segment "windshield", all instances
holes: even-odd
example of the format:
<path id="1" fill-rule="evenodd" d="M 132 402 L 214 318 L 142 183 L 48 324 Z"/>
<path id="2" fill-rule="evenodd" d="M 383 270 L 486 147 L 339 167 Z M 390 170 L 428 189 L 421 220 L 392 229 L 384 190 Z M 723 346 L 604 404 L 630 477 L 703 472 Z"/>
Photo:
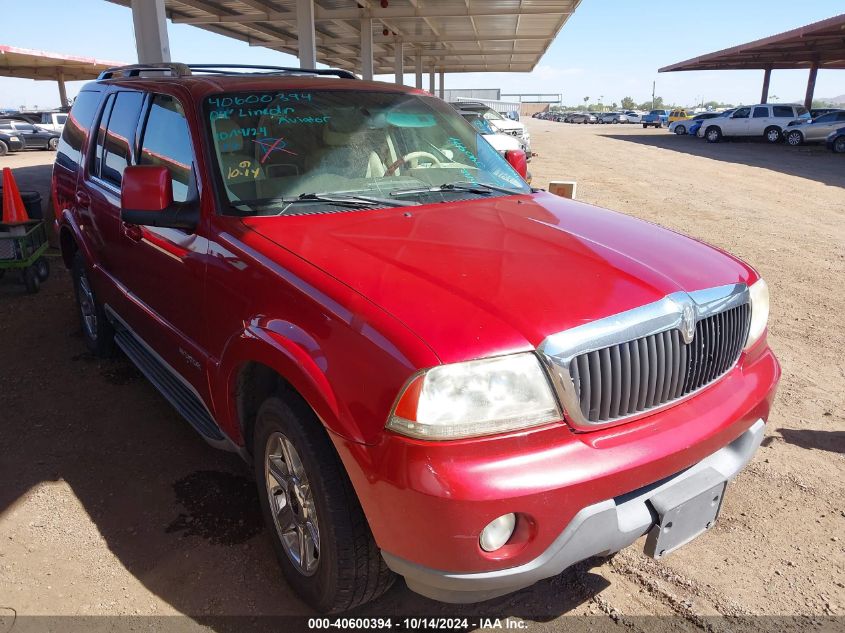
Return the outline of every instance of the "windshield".
<path id="1" fill-rule="evenodd" d="M 482 134 L 488 135 L 497 133 L 492 127 L 489 122 L 480 115 L 476 113 L 463 113 L 462 116 L 474 127 Z"/>
<path id="2" fill-rule="evenodd" d="M 311 194 L 367 194 L 383 200 L 402 190 L 440 187 L 457 183 L 488 185 L 502 190 L 495 195 L 528 193 L 531 189 L 496 150 L 450 106 L 438 99 L 409 94 L 334 90 L 330 91 L 225 93 L 205 99 L 205 118 L 211 132 L 222 187 L 233 213 L 246 214 L 260 213 L 273 203 Z"/>

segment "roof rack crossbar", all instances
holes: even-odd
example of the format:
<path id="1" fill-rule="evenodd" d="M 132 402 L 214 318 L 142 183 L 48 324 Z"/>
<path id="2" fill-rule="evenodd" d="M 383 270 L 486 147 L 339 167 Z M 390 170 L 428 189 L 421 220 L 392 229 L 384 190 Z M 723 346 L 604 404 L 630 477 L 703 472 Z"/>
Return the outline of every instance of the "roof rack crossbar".
<path id="1" fill-rule="evenodd" d="M 218 75 L 241 74 L 240 70 L 247 71 L 264 71 L 259 74 L 293 74 L 327 76 L 336 76 L 343 79 L 358 79 L 353 73 L 345 70 L 332 68 L 320 69 L 311 69 L 264 65 L 236 64 L 193 64 L 171 63 L 152 63 L 148 64 L 139 64 L 110 68 L 100 74 L 98 80 L 139 77 L 144 73 L 152 72 L 167 73 L 171 76 L 178 77 L 191 76 L 195 72 Z"/>

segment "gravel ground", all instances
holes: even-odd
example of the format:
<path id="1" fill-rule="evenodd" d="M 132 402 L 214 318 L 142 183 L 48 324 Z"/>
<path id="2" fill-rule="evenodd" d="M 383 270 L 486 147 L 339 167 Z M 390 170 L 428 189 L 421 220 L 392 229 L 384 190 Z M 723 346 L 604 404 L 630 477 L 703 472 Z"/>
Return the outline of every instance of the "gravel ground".
<path id="1" fill-rule="evenodd" d="M 716 528 L 659 563 L 646 559 L 637 545 L 606 561 L 591 560 L 526 590 L 481 606 L 456 607 L 423 600 L 398 583 L 381 601 L 354 614 L 482 615 L 526 619 L 530 631 L 563 631 L 578 622 L 595 630 L 736 630 L 744 621 L 748 631 L 771 625 L 771 630 L 841 629 L 845 612 L 845 468 L 845 373 L 842 316 L 845 312 L 845 159 L 817 149 L 774 147 L 752 142 L 709 145 L 699 140 L 632 126 L 578 126 L 530 120 L 536 157 L 531 164 L 535 186 L 546 186 L 549 180 L 578 180 L 578 198 L 674 228 L 734 252 L 754 264 L 770 283 L 773 303 L 769 336 L 785 371 L 763 449 L 730 488 Z M 97 360 L 84 353 L 69 278 L 53 259 L 53 275 L 37 296 L 27 296 L 11 278 L 0 281 L 0 633 L 25 629 L 31 615 L 191 615 L 192 619 L 144 620 L 145 628 L 225 630 L 233 624 L 216 616 L 309 614 L 283 583 L 261 522 L 249 473 L 236 457 L 208 448 L 125 359 Z M 0 159 L 42 188 L 52 154 L 34 153 Z M 738 620 L 729 628 L 719 616 L 796 616 L 795 620 Z M 674 616 L 663 620 L 641 619 L 649 615 Z M 593 620 L 572 620 L 577 615 L 592 614 Z"/>

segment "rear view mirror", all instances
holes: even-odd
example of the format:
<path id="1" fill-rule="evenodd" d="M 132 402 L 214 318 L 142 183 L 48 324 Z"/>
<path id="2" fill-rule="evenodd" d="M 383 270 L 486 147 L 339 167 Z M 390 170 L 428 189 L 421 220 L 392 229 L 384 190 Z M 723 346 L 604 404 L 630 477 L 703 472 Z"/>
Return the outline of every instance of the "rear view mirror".
<path id="1" fill-rule="evenodd" d="M 121 220 L 129 224 L 182 229 L 193 231 L 198 223 L 198 210 L 196 205 L 188 203 L 174 204 L 171 173 L 165 166 L 149 165 L 147 166 L 129 166 L 124 170 L 121 187 Z"/>
<path id="2" fill-rule="evenodd" d="M 505 158 L 507 161 L 523 179 L 526 179 L 528 174 L 527 161 L 526 153 L 522 150 L 507 150 L 505 153 Z"/>

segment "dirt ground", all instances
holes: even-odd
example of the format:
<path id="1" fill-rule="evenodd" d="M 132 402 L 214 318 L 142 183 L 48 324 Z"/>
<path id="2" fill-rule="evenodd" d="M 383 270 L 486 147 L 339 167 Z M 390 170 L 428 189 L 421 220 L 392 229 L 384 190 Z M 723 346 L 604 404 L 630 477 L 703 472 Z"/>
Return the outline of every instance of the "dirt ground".
<path id="1" fill-rule="evenodd" d="M 763 449 L 730 488 L 716 528 L 658 564 L 644 557 L 637 545 L 606 561 L 588 561 L 523 591 L 483 605 L 460 607 L 436 603 L 412 594 L 400 580 L 383 599 L 353 615 L 478 615 L 524 619 L 530 631 L 570 631 L 576 614 L 592 614 L 594 630 L 655 630 L 659 627 L 728 630 L 716 616 L 799 616 L 793 630 L 841 628 L 845 620 L 845 418 L 845 289 L 845 158 L 817 149 L 774 147 L 752 142 L 709 145 L 697 139 L 631 126 L 575 126 L 532 119 L 534 185 L 544 187 L 550 179 L 578 180 L 578 198 L 674 228 L 734 252 L 755 265 L 771 285 L 770 340 L 785 370 Z M 157 620 L 162 628 L 227 630 L 227 623 L 216 616 L 309 614 L 284 583 L 276 565 L 247 469 L 232 455 L 209 449 L 125 359 L 98 361 L 84 352 L 68 276 L 53 258 L 53 275 L 38 295 L 29 296 L 9 277 L 0 281 L 0 633 L 23 629 L 32 615 L 188 615 L 192 618 Z M 47 185 L 49 153 L 34 153 L 0 159 L 28 181 L 27 188 Z M 675 616 L 661 621 L 638 619 L 646 615 Z"/>

